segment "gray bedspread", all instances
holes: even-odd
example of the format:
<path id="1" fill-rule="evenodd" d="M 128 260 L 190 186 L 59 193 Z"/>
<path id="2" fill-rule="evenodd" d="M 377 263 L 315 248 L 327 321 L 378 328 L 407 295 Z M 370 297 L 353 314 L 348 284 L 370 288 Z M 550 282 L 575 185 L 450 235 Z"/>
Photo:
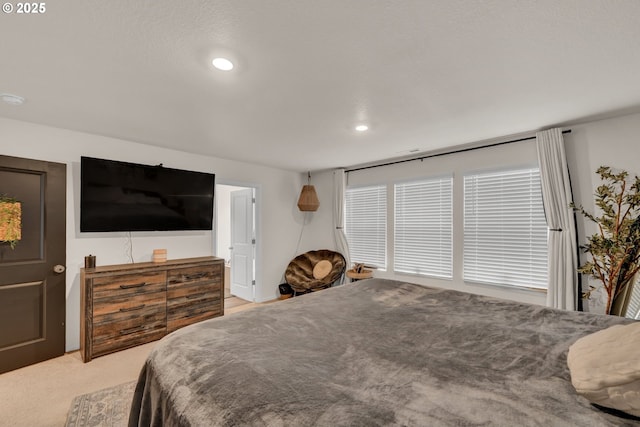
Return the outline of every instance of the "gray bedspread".
<path id="1" fill-rule="evenodd" d="M 367 426 L 384 425 L 429 426 L 608 426 L 640 425 L 639 421 L 626 420 L 593 407 L 573 390 L 566 362 L 568 347 L 579 337 L 627 320 L 609 316 L 562 311 L 453 291 L 429 288 L 396 281 L 370 279 L 286 300 L 186 327 L 162 339 L 151 353 L 141 373 L 133 401 L 129 426 Z"/>

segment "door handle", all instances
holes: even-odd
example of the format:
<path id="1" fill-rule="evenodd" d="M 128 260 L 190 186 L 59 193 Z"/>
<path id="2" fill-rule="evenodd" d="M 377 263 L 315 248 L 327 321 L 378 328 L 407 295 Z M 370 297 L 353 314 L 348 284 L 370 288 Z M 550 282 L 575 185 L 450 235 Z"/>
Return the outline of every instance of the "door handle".
<path id="1" fill-rule="evenodd" d="M 59 274 L 63 273 L 66 269 L 65 266 L 58 264 L 53 267 L 53 271 L 58 274 Z"/>

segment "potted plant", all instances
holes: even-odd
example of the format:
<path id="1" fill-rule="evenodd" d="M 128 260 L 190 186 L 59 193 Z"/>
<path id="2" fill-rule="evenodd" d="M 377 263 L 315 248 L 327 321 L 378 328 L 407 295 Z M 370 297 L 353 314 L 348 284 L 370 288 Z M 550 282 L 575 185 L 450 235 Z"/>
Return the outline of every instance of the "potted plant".
<path id="1" fill-rule="evenodd" d="M 607 300 L 605 308 L 605 314 L 612 314 L 612 308 L 617 298 L 626 293 L 636 274 L 640 269 L 640 179 L 637 175 L 633 181 L 628 181 L 628 172 L 621 171 L 615 174 L 609 166 L 601 166 L 596 172 L 603 182 L 596 190 L 595 197 L 597 207 L 601 212 L 600 217 L 588 212 L 582 207 L 571 206 L 597 225 L 598 232 L 588 237 L 585 245 L 580 247 L 592 258 L 579 268 L 579 272 L 592 276 L 601 282 L 607 293 Z M 593 289 L 585 293 L 586 298 L 590 296 Z"/>
<path id="2" fill-rule="evenodd" d="M 14 198 L 2 195 L 0 195 L 0 242 L 9 244 L 13 250 L 15 246 L 21 238 L 21 203 Z"/>

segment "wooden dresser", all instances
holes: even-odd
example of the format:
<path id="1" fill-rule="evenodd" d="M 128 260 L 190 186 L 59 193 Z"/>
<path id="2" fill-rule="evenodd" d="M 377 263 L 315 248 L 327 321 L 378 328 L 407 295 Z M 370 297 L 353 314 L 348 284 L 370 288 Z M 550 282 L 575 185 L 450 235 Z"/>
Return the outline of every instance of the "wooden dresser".
<path id="1" fill-rule="evenodd" d="M 214 256 L 172 260 L 161 263 L 139 263 L 105 266 L 81 270 L 81 333 L 80 350 L 83 361 L 87 362 L 96 357 L 159 339 L 184 326 L 210 318 L 223 315 L 223 260 Z"/>

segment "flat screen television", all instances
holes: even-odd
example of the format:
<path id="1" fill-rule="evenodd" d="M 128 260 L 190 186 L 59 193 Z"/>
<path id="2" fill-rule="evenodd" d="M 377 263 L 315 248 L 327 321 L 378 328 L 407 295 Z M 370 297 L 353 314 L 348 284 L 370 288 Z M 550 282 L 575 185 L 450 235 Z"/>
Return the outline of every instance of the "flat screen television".
<path id="1" fill-rule="evenodd" d="M 214 174 L 146 165 L 87 157 L 82 156 L 81 161 L 80 232 L 147 231 L 199 230 L 212 230 L 215 176 Z"/>

